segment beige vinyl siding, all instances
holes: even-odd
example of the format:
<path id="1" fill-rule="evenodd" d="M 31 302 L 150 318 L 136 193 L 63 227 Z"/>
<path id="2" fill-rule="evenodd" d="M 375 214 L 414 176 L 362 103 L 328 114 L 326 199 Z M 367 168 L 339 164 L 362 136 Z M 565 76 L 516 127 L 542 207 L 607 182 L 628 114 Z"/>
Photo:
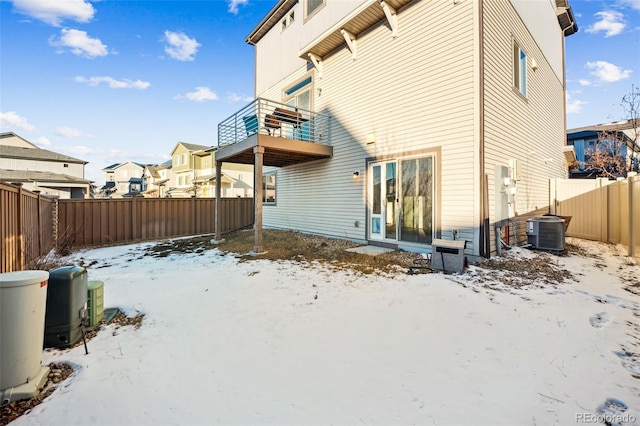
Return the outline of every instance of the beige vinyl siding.
<path id="1" fill-rule="evenodd" d="M 327 0 L 326 4 L 315 14 L 305 22 L 303 7 L 306 0 L 301 0 L 291 9 L 295 14 L 295 21 L 282 32 L 280 22 L 261 39 L 256 48 L 256 93 L 262 93 L 272 87 L 302 66 L 307 62 L 299 57 L 299 53 L 302 48 L 361 5 L 369 0 Z"/>
<path id="2" fill-rule="evenodd" d="M 495 218 L 494 200 L 495 194 L 494 174 L 496 164 L 507 166 L 510 159 L 518 160 L 522 179 L 517 183 L 516 212 L 520 215 L 546 207 L 548 203 L 548 183 L 550 177 L 565 177 L 566 171 L 562 149 L 565 143 L 563 84 L 551 66 L 510 3 L 503 1 L 484 1 L 484 10 L 485 144 L 485 171 L 489 176 L 489 195 L 491 224 Z M 513 86 L 512 56 L 514 39 L 527 54 L 527 93 L 526 100 Z M 546 30 L 557 34 L 557 43 L 563 43 L 562 34 L 557 26 Z M 531 66 L 533 59 L 537 62 L 538 68 L 535 72 Z M 492 240 L 492 251 L 496 247 Z"/>
<path id="3" fill-rule="evenodd" d="M 57 161 L 17 159 L 13 158 L 0 158 L 0 168 L 5 169 L 14 170 L 46 171 L 55 173 L 64 174 L 80 178 L 84 178 L 84 164 L 72 163 Z M 66 163 L 69 167 L 63 167 Z"/>
<path id="4" fill-rule="evenodd" d="M 264 207 L 264 222 L 266 226 L 287 228 L 347 238 L 365 239 L 366 203 L 366 158 L 401 158 L 402 153 L 440 149 L 437 160 L 441 167 L 436 178 L 439 188 L 437 206 L 443 235 L 450 237 L 451 229 L 459 230 L 459 238 L 473 240 L 476 175 L 474 164 L 474 71 L 473 5 L 470 1 L 461 3 L 421 1 L 399 13 L 399 36 L 393 39 L 387 25 L 379 25 L 358 38 L 358 59 L 354 61 L 349 50 L 343 47 L 324 58 L 324 78 L 313 80 L 316 92 L 314 110 L 332 115 L 331 141 L 335 151 L 332 159 L 277 170 L 277 206 Z M 307 67 L 302 67 L 292 77 L 260 95 L 279 100 L 282 89 L 303 75 Z M 375 130 L 376 144 L 366 145 L 367 135 Z M 361 171 L 361 179 L 354 180 L 351 174 L 356 170 Z M 317 96 L 317 88 L 322 88 L 321 96 Z M 354 225 L 356 219 L 361 224 L 357 229 Z"/>

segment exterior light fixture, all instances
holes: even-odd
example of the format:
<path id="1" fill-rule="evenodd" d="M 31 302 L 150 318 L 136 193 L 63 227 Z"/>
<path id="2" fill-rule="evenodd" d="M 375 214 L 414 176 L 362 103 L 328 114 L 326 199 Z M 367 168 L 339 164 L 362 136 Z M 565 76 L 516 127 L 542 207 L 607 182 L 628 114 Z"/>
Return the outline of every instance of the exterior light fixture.
<path id="1" fill-rule="evenodd" d="M 353 179 L 358 179 L 360 175 L 360 172 L 358 171 L 354 171 L 353 174 Z"/>

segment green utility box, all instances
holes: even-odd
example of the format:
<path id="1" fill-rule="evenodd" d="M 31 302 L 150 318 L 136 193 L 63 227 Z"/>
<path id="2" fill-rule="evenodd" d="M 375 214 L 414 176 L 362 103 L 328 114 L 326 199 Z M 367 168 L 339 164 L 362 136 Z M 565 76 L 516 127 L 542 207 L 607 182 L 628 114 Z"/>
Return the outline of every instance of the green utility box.
<path id="1" fill-rule="evenodd" d="M 87 272 L 85 268 L 76 266 L 65 266 L 50 271 L 49 282 L 47 288 L 47 293 L 44 338 L 44 348 L 66 348 L 72 346 L 82 338 L 82 326 L 86 316 L 87 294 Z"/>
<path id="2" fill-rule="evenodd" d="M 104 283 L 101 281 L 88 281 L 88 327 L 93 328 L 97 326 L 101 322 L 104 317 Z"/>

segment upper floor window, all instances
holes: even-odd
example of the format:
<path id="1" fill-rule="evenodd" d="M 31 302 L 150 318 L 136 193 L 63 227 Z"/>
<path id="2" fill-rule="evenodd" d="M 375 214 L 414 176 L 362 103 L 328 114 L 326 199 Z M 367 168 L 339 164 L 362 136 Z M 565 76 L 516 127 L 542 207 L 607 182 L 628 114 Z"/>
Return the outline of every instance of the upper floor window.
<path id="1" fill-rule="evenodd" d="M 182 157 L 181 159 L 181 163 L 182 165 L 186 165 L 187 163 L 187 155 L 188 154 L 184 153 L 180 156 Z"/>
<path id="2" fill-rule="evenodd" d="M 305 18 L 307 18 L 311 16 L 325 4 L 326 0 L 305 0 Z"/>
<path id="3" fill-rule="evenodd" d="M 526 97 L 527 93 L 527 61 L 526 54 L 516 42 L 514 42 L 513 47 L 513 81 L 514 87 L 520 91 L 522 95 Z"/>
<path id="4" fill-rule="evenodd" d="M 284 90 L 283 99 L 286 104 L 296 108 L 301 108 L 307 110 L 311 110 L 312 77 L 310 76 Z"/>
<path id="5" fill-rule="evenodd" d="M 175 155 L 173 158 L 173 166 L 179 166 L 180 164 L 180 155 Z"/>
<path id="6" fill-rule="evenodd" d="M 66 168 L 70 167 L 69 166 L 68 163 L 63 163 L 63 167 Z"/>
<path id="7" fill-rule="evenodd" d="M 295 13 L 296 12 L 292 11 L 281 21 L 281 30 L 283 31 L 287 28 L 294 22 L 295 18 Z"/>

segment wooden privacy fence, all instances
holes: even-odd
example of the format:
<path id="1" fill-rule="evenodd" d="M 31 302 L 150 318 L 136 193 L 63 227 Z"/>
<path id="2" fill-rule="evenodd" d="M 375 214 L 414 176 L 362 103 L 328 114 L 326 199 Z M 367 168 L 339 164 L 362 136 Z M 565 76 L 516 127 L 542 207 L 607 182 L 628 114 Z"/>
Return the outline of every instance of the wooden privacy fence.
<path id="1" fill-rule="evenodd" d="M 566 235 L 587 239 L 613 243 L 619 243 L 628 247 L 628 254 L 640 260 L 640 176 L 634 176 L 598 188 L 573 197 L 562 200 L 556 200 L 556 213 L 560 215 L 573 216 Z"/>
<path id="2" fill-rule="evenodd" d="M 78 199 L 62 200 L 47 198 L 15 186 L 0 183 L 0 203 L 1 273 L 34 268 L 35 262 L 56 246 L 70 247 L 113 244 L 204 234 L 215 233 L 215 210 L 216 202 L 215 198 L 163 199 L 134 198 L 126 199 Z M 252 225 L 254 216 L 253 198 L 222 198 L 221 203 L 221 231 L 224 233 Z"/>
<path id="3" fill-rule="evenodd" d="M 12 185 L 0 184 L 0 244 L 1 248 L 0 261 L 0 272 L 16 271 L 31 268 L 37 260 L 47 253 L 55 246 L 54 223 L 54 200 Z"/>
<path id="4" fill-rule="evenodd" d="M 60 244 L 64 240 L 72 246 L 81 246 L 131 242 L 211 233 L 215 233 L 215 210 L 216 200 L 212 198 L 171 199 L 167 198 L 131 198 L 127 199 L 100 199 L 58 200 L 58 240 Z M 221 229 L 223 233 L 249 226 L 253 223 L 253 198 L 222 198 L 221 203 Z"/>

